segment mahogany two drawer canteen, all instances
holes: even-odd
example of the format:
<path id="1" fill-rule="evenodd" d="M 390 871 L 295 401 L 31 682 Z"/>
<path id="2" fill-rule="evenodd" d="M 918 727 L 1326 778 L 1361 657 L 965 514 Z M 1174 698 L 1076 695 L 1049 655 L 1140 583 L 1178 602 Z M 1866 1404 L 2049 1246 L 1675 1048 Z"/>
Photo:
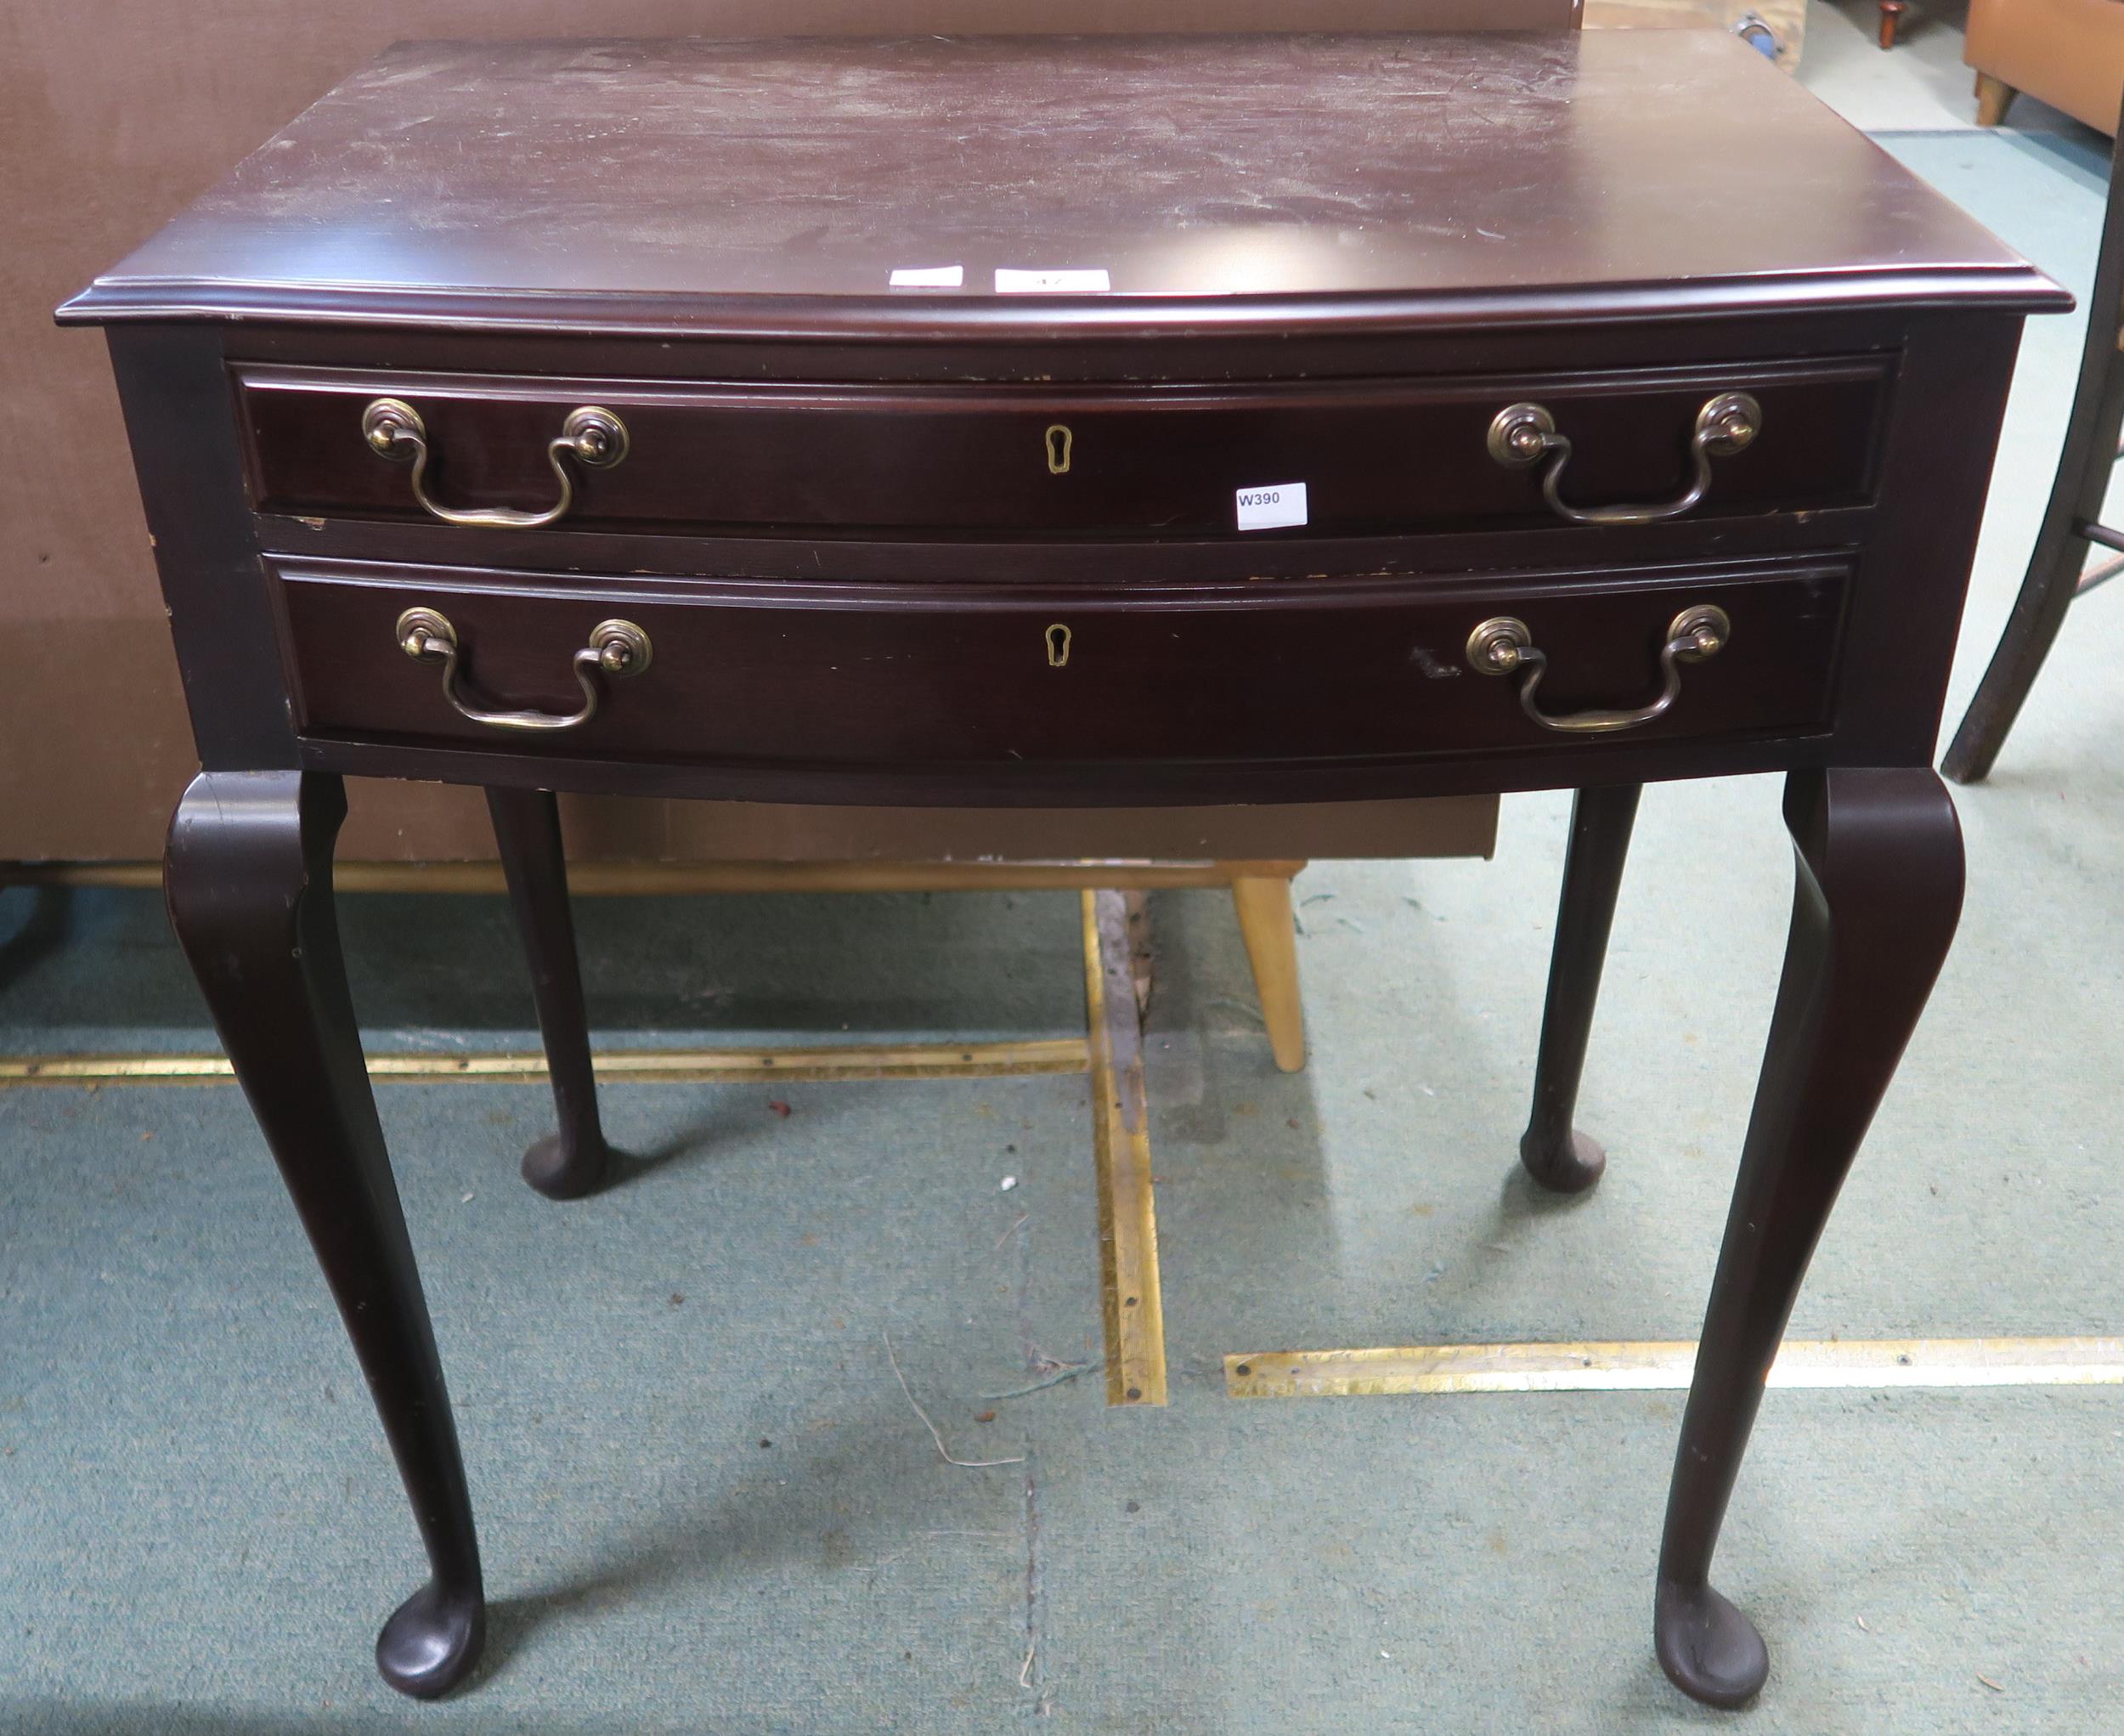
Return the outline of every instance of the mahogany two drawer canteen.
<path id="1" fill-rule="evenodd" d="M 173 922 L 363 1360 L 432 1571 L 382 1626 L 376 1660 L 393 1686 L 426 1697 L 464 1682 L 485 1642 L 486 1580 L 447 1389 L 365 1071 L 332 913 L 331 857 L 348 774 L 483 788 L 528 953 L 560 1127 L 525 1156 L 534 1186 L 574 1200 L 608 1180 L 554 793 L 1056 811 L 1367 801 L 1556 788 L 1577 791 L 1522 1163 L 1542 1188 L 1591 1189 L 1607 1159 L 1573 1115 L 1638 791 L 1646 781 L 1781 772 L 1797 877 L 1786 966 L 1702 1331 L 1654 1573 L 1653 1644 L 1669 1677 L 1700 1700 L 1742 1705 L 1769 1675 L 1765 1639 L 1710 1579 L 1726 1507 L 1809 1258 L 1953 936 L 1963 880 L 1959 829 L 1930 759 L 2023 315 L 2065 305 L 2063 292 L 1737 42 L 1709 30 L 1539 35 L 402 44 L 326 97 L 59 316 L 105 325 L 203 768 L 173 818 L 164 874 Z M 1613 1578 L 1555 1596 L 1635 1601 L 1635 1545 L 1617 1537 Z M 1577 1626 L 1530 1619 L 1522 1647 L 1569 1672 Z M 473 1453 L 505 1456 L 489 1406 L 472 1413 Z M 1728 890 L 1711 885 L 1679 921 L 1715 923 Z M 1398 1499 L 1387 1467 L 1353 1502 Z"/>

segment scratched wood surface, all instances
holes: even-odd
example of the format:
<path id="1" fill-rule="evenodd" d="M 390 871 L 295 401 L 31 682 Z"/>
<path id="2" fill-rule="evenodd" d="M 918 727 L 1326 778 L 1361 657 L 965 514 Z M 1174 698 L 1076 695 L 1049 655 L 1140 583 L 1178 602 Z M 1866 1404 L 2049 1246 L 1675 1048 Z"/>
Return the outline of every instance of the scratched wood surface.
<path id="1" fill-rule="evenodd" d="M 894 268 L 962 266 L 965 288 L 919 294 L 954 318 L 1001 299 L 991 293 L 997 268 L 1104 269 L 1118 297 L 1364 297 L 1580 291 L 1634 286 L 1948 278 L 1978 292 L 2027 280 L 2011 253 L 1751 51 L 1716 31 L 1192 38 L 1183 54 L 1153 39 L 935 39 L 781 42 L 425 43 L 396 47 L 308 110 L 70 309 L 72 317 L 289 309 L 342 319 L 395 317 L 465 299 L 684 297 L 692 318 L 718 297 L 887 301 Z"/>

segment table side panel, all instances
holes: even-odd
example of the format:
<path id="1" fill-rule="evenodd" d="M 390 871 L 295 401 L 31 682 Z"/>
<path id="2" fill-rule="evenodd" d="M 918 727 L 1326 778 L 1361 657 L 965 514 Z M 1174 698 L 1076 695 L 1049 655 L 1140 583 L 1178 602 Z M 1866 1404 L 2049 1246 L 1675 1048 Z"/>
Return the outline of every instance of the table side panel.
<path id="1" fill-rule="evenodd" d="M 1883 451 L 1880 498 L 1846 622 L 1844 669 L 1837 704 L 1837 764 L 1861 766 L 1923 766 L 1932 761 L 2020 336 L 2019 319 L 1942 314 L 1913 320 L 1904 352 Z"/>
<path id="2" fill-rule="evenodd" d="M 113 326 L 106 333 L 198 752 L 206 769 L 268 770 L 292 767 L 297 758 L 265 578 L 257 558 L 257 523 L 246 497 L 236 416 L 217 331 L 198 326 Z"/>

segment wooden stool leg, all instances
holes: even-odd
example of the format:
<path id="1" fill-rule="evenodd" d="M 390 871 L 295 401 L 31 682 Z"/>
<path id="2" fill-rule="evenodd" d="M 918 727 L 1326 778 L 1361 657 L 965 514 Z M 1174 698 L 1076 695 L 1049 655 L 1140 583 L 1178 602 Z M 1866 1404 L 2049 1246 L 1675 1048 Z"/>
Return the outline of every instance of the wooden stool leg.
<path id="1" fill-rule="evenodd" d="M 600 1122 L 577 946 L 572 924 L 564 853 L 556 796 L 545 791 L 492 786 L 486 793 L 499 851 L 528 965 L 559 1122 L 557 1132 L 534 1143 L 523 1156 L 522 1173 L 530 1186 L 553 1199 L 573 1199 L 593 1192 L 608 1179 L 613 1157 Z"/>
<path id="2" fill-rule="evenodd" d="M 1573 1118 L 1616 904 L 1641 786 L 1626 785 L 1581 789 L 1575 797 L 1538 1056 L 1532 1112 L 1519 1148 L 1522 1162 L 1534 1181 L 1556 1192 L 1577 1193 L 1591 1186 L 1605 1170 L 1605 1153 L 1597 1143 L 1574 1129 Z"/>
<path id="3" fill-rule="evenodd" d="M 1878 0 L 1878 45 L 1884 52 L 1895 47 L 1899 25 L 1907 9 L 1907 0 Z"/>
<path id="4" fill-rule="evenodd" d="M 1963 895 L 1963 854 L 1958 824 L 1945 786 L 1927 769 L 1793 772 L 1788 781 L 1784 812 L 1799 857 L 1787 958 L 1683 1420 L 1658 1569 L 1655 1633 L 1658 1659 L 1670 1679 L 1691 1696 L 1714 1705 L 1737 1706 L 1756 1694 L 1768 1673 L 1767 1649 L 1752 1622 L 1709 1585 L 1710 1559 L 1770 1371 L 1803 1275 L 1840 1186 L 1928 997 L 1955 930 Z"/>
<path id="5" fill-rule="evenodd" d="M 1290 880 L 1278 877 L 1239 877 L 1231 881 L 1232 895 L 1276 1066 L 1287 1073 L 1302 1070 L 1306 1060 L 1306 1043 Z"/>
<path id="6" fill-rule="evenodd" d="M 474 1667 L 483 1640 L 485 1613 L 479 1558 L 465 1477 L 437 1349 L 370 1086 L 342 959 L 331 891 L 331 846 L 346 807 L 339 778 L 292 772 L 203 773 L 194 780 L 172 819 L 164 871 L 172 925 L 207 1000 L 215 1024 L 311 1240 L 370 1388 L 426 1549 L 433 1577 L 390 1617 L 376 1643 L 379 1670 L 395 1688 L 424 1699 L 444 1694 Z"/>
<path id="7" fill-rule="evenodd" d="M 2079 586 L 2087 545 L 2082 538 L 2069 534 L 2041 537 L 1998 647 L 1941 764 L 1942 772 L 1959 783 L 1981 782 L 1989 773 L 2056 640 Z"/>
<path id="8" fill-rule="evenodd" d="M 1940 766 L 1957 783 L 1978 783 L 1988 775 L 2040 671 L 2077 592 L 2088 546 L 2087 527 L 2099 522 L 2116 461 L 2120 431 L 2124 428 L 2124 356 L 2120 356 L 2120 300 L 2124 297 L 2124 151 L 2113 150 L 2109 195 L 2075 398 L 2067 418 L 2059 461 L 2023 584 L 2003 635 Z"/>
<path id="9" fill-rule="evenodd" d="M 1990 74 L 1980 72 L 1976 75 L 1974 91 L 1977 101 L 1976 122 L 1980 127 L 1991 127 L 2002 124 L 2018 93 L 2016 89 Z"/>

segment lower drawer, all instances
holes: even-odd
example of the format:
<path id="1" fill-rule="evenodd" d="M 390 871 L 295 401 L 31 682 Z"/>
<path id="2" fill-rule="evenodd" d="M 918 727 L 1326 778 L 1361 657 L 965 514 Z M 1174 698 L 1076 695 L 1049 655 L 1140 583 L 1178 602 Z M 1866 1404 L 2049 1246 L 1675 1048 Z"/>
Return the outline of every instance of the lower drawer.
<path id="1" fill-rule="evenodd" d="M 1808 732 L 1827 727 L 1848 563 L 1840 557 L 1740 565 L 1453 578 L 1361 578 L 1093 590 L 607 578 L 585 580 L 516 573 L 270 558 L 299 732 L 312 738 L 466 744 L 546 755 L 730 765 L 895 766 L 1345 760 L 1556 747 L 1561 741 Z M 1692 632 L 1722 616 L 1724 628 L 1679 650 L 1669 642 L 1675 622 L 1693 611 Z M 1647 721 L 1622 723 L 1614 715 L 1652 709 L 1671 689 L 1671 701 Z"/>

